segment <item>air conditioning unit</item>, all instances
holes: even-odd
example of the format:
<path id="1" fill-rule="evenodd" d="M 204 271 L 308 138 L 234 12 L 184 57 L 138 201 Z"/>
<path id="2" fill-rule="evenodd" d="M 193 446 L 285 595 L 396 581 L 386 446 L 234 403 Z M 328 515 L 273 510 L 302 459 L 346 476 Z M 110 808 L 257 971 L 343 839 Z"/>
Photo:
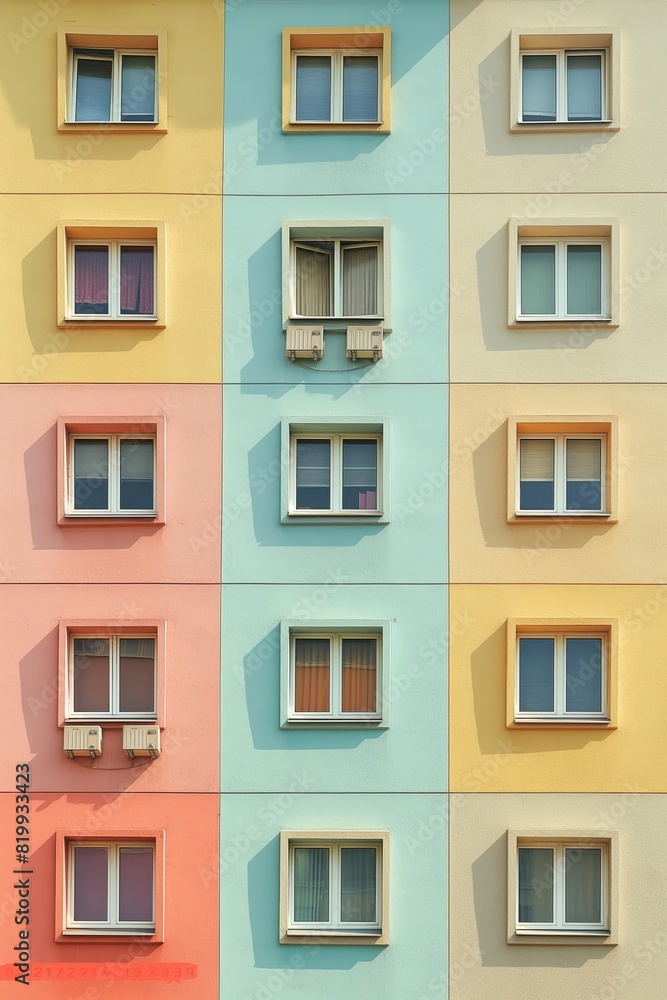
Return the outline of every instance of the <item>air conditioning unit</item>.
<path id="1" fill-rule="evenodd" d="M 383 355 L 383 329 L 382 325 L 373 326 L 367 325 L 365 326 L 347 326 L 346 356 L 353 361 L 360 359 L 371 359 L 376 363 Z"/>
<path id="2" fill-rule="evenodd" d="M 161 754 L 160 739 L 160 730 L 158 726 L 154 725 L 123 725 L 123 749 L 132 759 L 136 756 L 148 756 L 152 758 L 157 758 Z"/>
<path id="3" fill-rule="evenodd" d="M 67 725 L 64 729 L 64 749 L 70 758 L 77 756 L 90 756 L 94 758 L 101 756 L 102 752 L 102 730 L 100 726 L 83 726 Z"/>
<path id="4" fill-rule="evenodd" d="M 286 356 L 294 361 L 298 358 L 308 358 L 316 361 L 322 359 L 324 352 L 323 326 L 296 326 L 288 325 L 286 329 Z"/>

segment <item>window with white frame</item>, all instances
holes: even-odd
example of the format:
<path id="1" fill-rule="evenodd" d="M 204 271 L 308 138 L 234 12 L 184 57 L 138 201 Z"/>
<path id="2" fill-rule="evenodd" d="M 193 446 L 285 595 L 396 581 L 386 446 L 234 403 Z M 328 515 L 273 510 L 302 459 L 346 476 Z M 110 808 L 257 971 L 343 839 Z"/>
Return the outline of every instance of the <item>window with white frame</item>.
<path id="1" fill-rule="evenodd" d="M 70 434 L 67 441 L 68 481 L 67 514 L 87 516 L 150 516 L 156 514 L 156 498 L 155 437 L 130 434 L 91 434 Z"/>
<path id="2" fill-rule="evenodd" d="M 64 932 L 90 935 L 119 934 L 137 935 L 155 933 L 156 911 L 155 843 L 151 841 L 107 841 L 78 839 L 69 841 L 66 846 L 66 891 Z"/>
<path id="3" fill-rule="evenodd" d="M 291 280 L 291 315 L 295 317 L 318 318 L 379 318 L 383 315 L 382 296 L 382 240 L 343 238 L 333 236 L 320 239 L 293 239 L 290 246 L 291 260 L 290 272 Z"/>
<path id="4" fill-rule="evenodd" d="M 291 118 L 294 123 L 380 123 L 382 75 L 381 63 L 382 55 L 381 50 L 363 49 L 323 50 L 319 49 L 292 51 L 292 101 Z"/>
<path id="5" fill-rule="evenodd" d="M 605 840 L 554 840 L 520 837 L 517 842 L 516 926 L 517 933 L 549 933 L 607 934 L 609 929 L 609 860 L 610 844 Z"/>
<path id="6" fill-rule="evenodd" d="M 581 237 L 563 238 L 521 237 L 518 245 L 517 289 L 518 319 L 547 320 L 554 319 L 583 320 L 610 319 L 609 266 L 609 241 L 603 238 Z"/>
<path id="7" fill-rule="evenodd" d="M 289 845 L 289 875 L 288 930 L 301 933 L 367 935 L 378 937 L 382 931 L 382 849 L 382 842 L 362 839 L 357 840 L 332 841 L 291 839 Z"/>
<path id="8" fill-rule="evenodd" d="M 100 48 L 70 48 L 69 121 L 97 123 L 152 123 L 157 121 L 157 52 L 153 50 Z"/>
<path id="9" fill-rule="evenodd" d="M 68 688 L 69 700 L 68 717 L 72 719 L 115 719 L 152 720 L 156 718 L 156 634 L 73 634 L 68 636 Z"/>
<path id="10" fill-rule="evenodd" d="M 520 721 L 553 722 L 582 722 L 607 721 L 609 708 L 607 704 L 609 632 L 551 630 L 543 629 L 523 633 L 518 631 L 516 637 L 515 720 Z"/>
<path id="11" fill-rule="evenodd" d="M 380 494 L 382 435 L 355 433 L 293 433 L 290 440 L 290 512 L 301 514 L 335 514 L 380 515 L 382 507 L 382 499 Z"/>
<path id="12" fill-rule="evenodd" d="M 293 721 L 332 721 L 359 722 L 378 721 L 381 717 L 381 639 L 379 633 L 311 632 L 290 630 L 290 673 L 289 718 Z"/>
<path id="13" fill-rule="evenodd" d="M 541 51 L 521 51 L 520 101 L 520 121 L 526 123 L 601 122 L 609 119 L 607 73 L 608 51 L 604 49 L 556 49 Z"/>
<path id="14" fill-rule="evenodd" d="M 518 514 L 565 514 L 569 515 L 605 513 L 606 455 L 606 435 L 582 433 L 520 434 L 518 441 L 517 482 Z"/>
<path id="15" fill-rule="evenodd" d="M 70 239 L 68 245 L 68 317 L 79 319 L 156 319 L 156 241 L 134 239 Z"/>

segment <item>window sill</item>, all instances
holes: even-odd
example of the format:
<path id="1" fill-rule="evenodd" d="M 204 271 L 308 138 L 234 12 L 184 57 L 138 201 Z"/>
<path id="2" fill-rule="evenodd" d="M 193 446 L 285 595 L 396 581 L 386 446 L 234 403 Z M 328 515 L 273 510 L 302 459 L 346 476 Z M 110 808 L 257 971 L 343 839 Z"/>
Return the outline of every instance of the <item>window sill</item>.
<path id="1" fill-rule="evenodd" d="M 532 719 L 528 720 L 515 719 L 506 726 L 507 729 L 512 729 L 519 730 L 523 729 L 540 730 L 547 730 L 557 728 L 560 730 L 599 729 L 613 731 L 618 728 L 616 723 L 609 719 L 602 719 L 598 720 L 590 719 L 575 721 L 571 719 L 561 718 L 548 721 Z"/>
<path id="2" fill-rule="evenodd" d="M 362 729 L 366 730 L 389 729 L 389 722 L 381 719 L 365 719 L 357 721 L 342 719 L 318 719 L 314 718 L 302 720 L 290 717 L 281 723 L 280 729 L 291 729 L 298 730 L 307 729 L 326 730 L 330 729 L 343 730 L 357 730 Z"/>
<path id="3" fill-rule="evenodd" d="M 568 121 L 556 122 L 516 122 L 510 126 L 510 133 L 533 132 L 555 132 L 559 133 L 570 132 L 615 132 L 620 131 L 620 125 L 610 120 L 597 121 L 593 120 L 584 122 L 572 122 Z"/>
<path id="4" fill-rule="evenodd" d="M 58 321 L 58 329 L 84 329 L 92 327 L 96 329 L 131 328 L 162 330 L 166 328 L 166 324 L 156 317 L 138 318 L 132 317 L 124 318 L 120 317 L 112 318 L 92 316 L 88 318 L 81 317 L 73 318 L 65 318 Z"/>
<path id="5" fill-rule="evenodd" d="M 89 929 L 63 929 L 60 935 L 56 937 L 56 943 L 71 943 L 71 939 L 75 938 L 81 943 L 93 943 L 127 941 L 136 941 L 138 937 L 145 942 L 155 944 L 163 943 L 164 937 L 156 933 L 155 929 L 126 929 L 112 930 L 106 929 L 98 931 L 93 931 Z"/>
<path id="6" fill-rule="evenodd" d="M 115 514 L 106 515 L 92 514 L 66 514 L 57 520 L 60 527 L 84 526 L 95 526 L 142 525 L 161 526 L 165 524 L 165 518 L 153 512 L 153 514 L 124 516 Z"/>
<path id="7" fill-rule="evenodd" d="M 383 122 L 371 123 L 364 122 L 360 123 L 333 123 L 289 122 L 283 124 L 282 130 L 284 134 L 304 132 L 309 133 L 323 133 L 327 132 L 344 133 L 352 133 L 356 132 L 369 133 L 390 134 L 390 127 Z"/>
<path id="8" fill-rule="evenodd" d="M 285 525 L 323 524 L 353 525 L 370 524 L 389 524 L 389 516 L 381 513 L 367 513 L 361 512 L 357 514 L 341 513 L 315 513 L 309 514 L 300 511 L 298 512 L 289 512 L 281 518 L 281 523 Z"/>
<path id="9" fill-rule="evenodd" d="M 589 946 L 613 946 L 618 944 L 618 940 L 613 937 L 609 930 L 593 931 L 575 931 L 557 930 L 551 931 L 518 929 L 508 937 L 508 944 L 513 945 L 521 944 L 526 945 L 563 945 L 570 946 L 574 945 Z"/>
<path id="10" fill-rule="evenodd" d="M 618 524 L 618 518 L 610 513 L 587 513 L 579 515 L 572 513 L 553 512 L 544 514 L 515 514 L 507 518 L 507 523 L 515 525 L 522 524 L 547 524 L 553 522 L 572 524 L 580 523 L 587 524 Z"/>
<path id="11" fill-rule="evenodd" d="M 57 131 L 63 133 L 73 132 L 80 133 L 147 133 L 168 134 L 168 126 L 160 122 L 97 122 L 61 121 L 57 127 Z"/>
<path id="12" fill-rule="evenodd" d="M 616 329 L 621 325 L 610 318 L 600 318 L 578 319 L 557 317 L 549 320 L 518 319 L 508 324 L 508 328 L 516 330 L 529 329 L 547 329 L 562 328 L 566 329 L 584 327 L 588 329 Z"/>
<path id="13" fill-rule="evenodd" d="M 66 718 L 57 724 L 61 730 L 66 726 L 78 725 L 79 726 L 97 725 L 105 729 L 112 729 L 121 730 L 126 726 L 154 726 L 164 732 L 165 726 L 164 721 L 158 721 L 155 716 L 151 719 L 147 718 L 130 717 L 121 719 L 115 718 L 106 718 L 92 715 L 87 717 L 82 717 Z"/>
<path id="14" fill-rule="evenodd" d="M 380 930 L 369 932 L 348 933 L 335 930 L 329 931 L 314 929 L 309 931 L 302 929 L 288 929 L 280 939 L 280 944 L 339 945 L 383 946 L 389 944 L 387 936 Z"/>

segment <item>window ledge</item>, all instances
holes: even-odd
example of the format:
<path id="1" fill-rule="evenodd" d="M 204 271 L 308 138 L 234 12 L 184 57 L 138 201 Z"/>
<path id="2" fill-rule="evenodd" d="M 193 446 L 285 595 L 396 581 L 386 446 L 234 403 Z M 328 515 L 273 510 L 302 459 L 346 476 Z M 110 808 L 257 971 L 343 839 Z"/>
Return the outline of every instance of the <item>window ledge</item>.
<path id="1" fill-rule="evenodd" d="M 618 944 L 618 940 L 612 936 L 609 930 L 595 931 L 576 931 L 556 930 L 552 931 L 538 930 L 516 930 L 516 932 L 508 937 L 508 945 L 536 945 L 540 946 L 547 945 L 614 946 Z"/>
<path id="2" fill-rule="evenodd" d="M 389 524 L 389 515 L 379 514 L 366 514 L 362 512 L 355 514 L 342 513 L 340 514 L 332 513 L 318 514 L 320 513 L 306 514 L 302 512 L 289 513 L 280 519 L 282 524 L 301 525 L 314 523 L 321 524 L 355 525 L 368 524 Z"/>
<path id="3" fill-rule="evenodd" d="M 390 134 L 390 127 L 383 122 L 339 123 L 309 123 L 291 122 L 284 125 L 282 130 L 284 134 L 304 132 L 309 133 L 324 133 L 328 132 L 343 133 L 371 133 Z"/>
<path id="4" fill-rule="evenodd" d="M 63 929 L 60 935 L 55 939 L 57 943 L 67 943 L 74 937 L 80 942 L 91 943 L 98 942 L 135 941 L 138 937 L 143 941 L 155 944 L 163 943 L 164 939 L 162 935 L 158 935 L 155 930 L 127 929 L 111 930 L 107 928 L 98 932 L 87 929 Z"/>
<path id="5" fill-rule="evenodd" d="M 107 515 L 91 514 L 66 514 L 56 522 L 60 527 L 69 526 L 97 526 L 140 525 L 161 526 L 165 524 L 165 519 L 156 514 L 121 516 L 114 514 Z"/>
<path id="6" fill-rule="evenodd" d="M 90 319 L 78 318 L 65 318 L 58 322 L 58 329 L 84 329 L 92 327 L 96 329 L 130 328 L 163 330 L 167 325 L 156 318 L 148 318 L 139 320 L 135 318 L 107 318 L 91 317 Z"/>
<path id="7" fill-rule="evenodd" d="M 611 318 L 598 318 L 580 319 L 562 318 L 558 317 L 553 319 L 545 320 L 538 320 L 528 319 L 522 320 L 518 319 L 508 324 L 508 328 L 517 330 L 530 329 L 578 328 L 584 326 L 588 328 L 616 329 L 621 325 L 617 322 L 613 322 Z"/>
<path id="8" fill-rule="evenodd" d="M 327 931 L 316 929 L 310 931 L 302 929 L 288 929 L 280 939 L 281 944 L 353 945 L 370 946 L 383 946 L 389 944 L 387 936 L 380 930 L 368 932 L 347 933 L 343 931 Z"/>
<path id="9" fill-rule="evenodd" d="M 507 518 L 507 524 L 544 524 L 556 521 L 560 523 L 574 524 L 578 523 L 589 524 L 617 524 L 619 519 L 608 513 L 589 513 L 577 515 L 570 512 L 566 513 L 553 512 L 542 515 L 532 514 L 516 514 Z"/>
<path id="10" fill-rule="evenodd" d="M 79 725 L 83 726 L 98 725 L 104 729 L 114 729 L 119 730 L 126 726 L 154 726 L 164 732 L 165 726 L 164 722 L 159 722 L 154 716 L 152 719 L 144 718 L 135 718 L 129 717 L 126 719 L 110 718 L 108 719 L 97 716 L 84 717 L 66 718 L 58 723 L 58 727 L 62 729 L 66 726 Z"/>
<path id="11" fill-rule="evenodd" d="M 149 133 L 168 134 L 168 126 L 158 122 L 80 122 L 76 121 L 70 122 L 59 122 L 57 130 L 62 133 L 76 132 L 93 133 Z"/>
<path id="12" fill-rule="evenodd" d="M 550 721 L 542 720 L 521 720 L 517 719 L 507 724 L 506 729 L 519 729 L 546 730 L 556 727 L 560 730 L 599 729 L 614 731 L 619 727 L 609 719 L 599 719 L 601 720 L 588 719 L 577 722 L 571 719 L 559 718 Z"/>
<path id="13" fill-rule="evenodd" d="M 329 729 L 344 730 L 366 730 L 389 729 L 389 722 L 381 719 L 373 720 L 366 719 L 357 721 L 338 719 L 333 720 L 319 719 L 312 719 L 302 720 L 294 718 L 289 718 L 281 723 L 280 729 L 292 729 L 296 730 L 307 729 L 312 729 L 323 730 Z"/>
<path id="14" fill-rule="evenodd" d="M 510 133 L 533 132 L 555 132 L 559 133 L 570 132 L 620 132 L 620 125 L 610 120 L 598 121 L 592 120 L 584 122 L 516 122 L 510 128 Z"/>

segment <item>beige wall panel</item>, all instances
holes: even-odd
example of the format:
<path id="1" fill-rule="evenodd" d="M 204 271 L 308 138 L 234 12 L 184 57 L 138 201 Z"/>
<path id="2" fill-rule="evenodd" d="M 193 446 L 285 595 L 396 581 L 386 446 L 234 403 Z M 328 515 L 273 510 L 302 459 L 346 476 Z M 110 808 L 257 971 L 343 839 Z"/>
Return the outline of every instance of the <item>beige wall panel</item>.
<path id="1" fill-rule="evenodd" d="M 584 795 L 475 794 L 455 796 L 451 816 L 451 935 L 450 940 L 451 1000 L 564 1000 L 641 1000 L 664 997 L 667 978 L 667 858 L 655 833 L 667 827 L 667 795 L 638 795 L 630 790 L 618 795 Z M 507 945 L 507 830 L 617 830 L 619 834 L 619 934 L 617 946 L 540 945 Z"/>
<path id="2" fill-rule="evenodd" d="M 546 192 L 558 184 L 562 174 L 572 176 L 563 183 L 566 190 L 603 191 L 664 191 L 664 163 L 667 156 L 667 132 L 656 104 L 656 92 L 664 90 L 659 78 L 664 61 L 664 41 L 667 30 L 667 4 L 659 0 L 459 0 L 452 0 L 451 29 L 451 191 L 495 191 Z M 510 133 L 510 33 L 515 27 L 535 30 L 618 29 L 620 41 L 620 93 L 620 130 L 615 132 Z"/>
<path id="3" fill-rule="evenodd" d="M 667 202 L 664 195 L 590 195 L 566 193 L 558 195 L 495 194 L 451 196 L 451 378 L 453 382 L 667 382 L 667 341 L 659 317 L 667 315 Z M 599 219 L 618 218 L 618 261 L 613 261 L 620 324 L 616 329 L 604 323 L 562 321 L 544 328 L 508 328 L 509 266 L 509 218 L 517 218 L 527 225 L 538 225 L 541 219 Z"/>
<path id="4" fill-rule="evenodd" d="M 624 385 L 452 385 L 451 394 L 450 471 L 450 582 L 619 583 L 667 583 L 667 525 L 663 500 L 667 492 L 667 441 L 661 432 L 667 407 L 667 387 Z M 618 415 L 618 523 L 582 523 L 556 516 L 525 524 L 507 523 L 507 418 L 516 415 L 543 417 Z"/>

